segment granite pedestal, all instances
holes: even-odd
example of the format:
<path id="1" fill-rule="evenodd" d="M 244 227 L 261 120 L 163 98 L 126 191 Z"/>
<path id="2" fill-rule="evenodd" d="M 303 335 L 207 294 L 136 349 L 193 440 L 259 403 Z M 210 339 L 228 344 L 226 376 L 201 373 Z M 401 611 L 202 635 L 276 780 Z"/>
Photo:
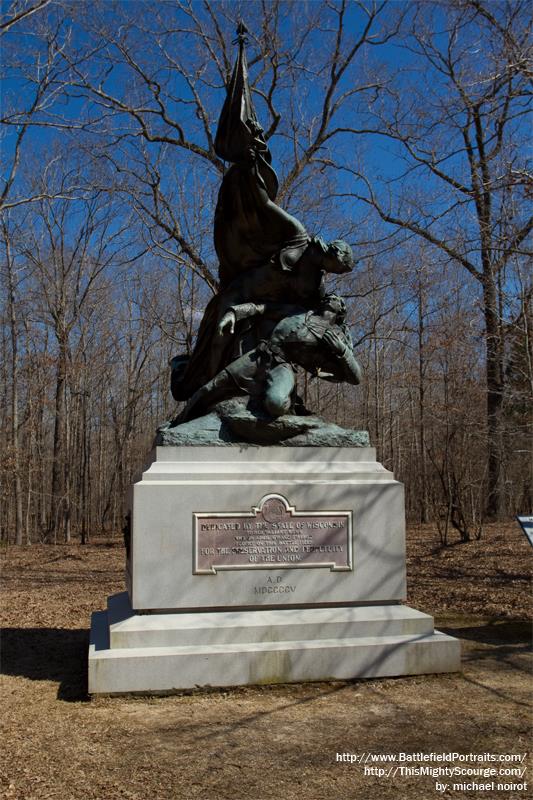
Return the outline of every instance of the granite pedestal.
<path id="1" fill-rule="evenodd" d="M 374 448 L 233 447 L 157 447 L 141 479 L 132 486 L 129 502 L 131 525 L 126 573 L 127 592 L 109 599 L 107 610 L 93 614 L 89 660 L 89 693 L 162 692 L 200 687 L 373 677 L 455 671 L 460 667 L 459 641 L 435 631 L 432 617 L 402 605 L 406 591 L 404 507 L 403 486 L 375 460 Z"/>

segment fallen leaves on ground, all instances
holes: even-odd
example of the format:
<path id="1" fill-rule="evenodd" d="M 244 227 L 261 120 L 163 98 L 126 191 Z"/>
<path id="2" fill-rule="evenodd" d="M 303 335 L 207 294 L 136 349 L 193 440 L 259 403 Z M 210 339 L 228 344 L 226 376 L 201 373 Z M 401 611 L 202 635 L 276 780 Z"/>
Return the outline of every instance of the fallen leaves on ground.
<path id="1" fill-rule="evenodd" d="M 241 688 L 158 697 L 87 698 L 86 689 L 88 629 L 91 612 L 105 607 L 107 595 L 123 590 L 124 551 L 119 540 L 98 539 L 89 545 L 10 547 L 3 553 L 2 598 L 2 758 L 0 785 L 5 800 L 262 800 L 282 797 L 286 800 L 425 800 L 436 795 L 434 777 L 407 775 L 393 779 L 364 774 L 363 765 L 338 761 L 339 753 L 527 753 L 531 734 L 529 637 L 532 550 L 516 523 L 488 525 L 481 541 L 440 549 L 433 526 L 410 528 L 407 539 L 408 603 L 437 617 L 440 628 L 463 639 L 463 670 L 461 674 L 363 681 Z M 489 797 L 510 800 L 527 796 L 522 791 L 494 790 Z M 456 791 L 452 798 L 488 796 Z"/>

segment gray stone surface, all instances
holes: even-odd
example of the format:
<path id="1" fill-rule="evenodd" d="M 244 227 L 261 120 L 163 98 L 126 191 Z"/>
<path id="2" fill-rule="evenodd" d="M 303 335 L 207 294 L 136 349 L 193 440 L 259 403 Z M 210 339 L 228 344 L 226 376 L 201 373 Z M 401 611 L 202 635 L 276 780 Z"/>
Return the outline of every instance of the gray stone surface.
<path id="1" fill-rule="evenodd" d="M 230 447 L 156 447 L 149 464 L 131 490 L 132 538 L 127 573 L 128 592 L 109 598 L 107 610 L 93 615 L 89 656 L 89 689 L 90 693 L 169 692 L 200 687 L 397 676 L 456 671 L 460 669 L 460 642 L 435 630 L 432 617 L 400 604 L 405 595 L 404 511 L 403 488 L 375 459 L 374 448 L 263 447 L 243 445 Z M 261 506 L 261 498 L 286 497 L 292 507 L 320 520 L 320 513 L 350 512 L 352 547 L 348 569 L 336 572 L 325 566 L 220 568 L 213 574 L 195 574 L 195 532 L 198 519 L 234 519 L 239 514 Z M 275 506 L 269 505 L 260 519 L 274 525 Z"/>
<path id="2" fill-rule="evenodd" d="M 374 448 L 240 447 L 222 448 L 216 447 L 157 447 L 152 461 L 131 490 L 132 537 L 127 586 L 135 610 L 186 610 L 215 609 L 332 603 L 345 604 L 361 602 L 386 603 L 405 599 L 404 505 L 403 486 L 376 461 Z M 202 575 L 194 575 L 193 518 L 194 513 L 223 513 L 248 512 L 266 496 L 273 493 L 281 495 L 299 512 L 350 511 L 352 518 L 353 569 L 342 574 L 326 568 L 253 568 Z M 279 587 L 278 591 L 267 591 L 274 584 Z"/>
<path id="3" fill-rule="evenodd" d="M 311 608 L 279 609 L 264 609 L 252 611 L 235 610 L 197 613 L 137 614 L 132 610 L 127 592 L 108 597 L 107 616 L 110 646 L 114 648 L 148 647 L 248 643 L 272 640 L 279 641 L 348 638 L 371 636 L 400 636 L 433 634 L 433 617 L 398 603 L 384 606 L 358 606 Z"/>
<path id="4" fill-rule="evenodd" d="M 396 605 L 352 608 L 301 609 L 157 615 L 134 615 L 125 594 L 110 598 L 108 611 L 93 615 L 89 659 L 89 693 L 162 692 L 199 687 L 396 676 L 456 671 L 461 667 L 459 641 L 433 630 L 433 618 L 407 607 Z"/>

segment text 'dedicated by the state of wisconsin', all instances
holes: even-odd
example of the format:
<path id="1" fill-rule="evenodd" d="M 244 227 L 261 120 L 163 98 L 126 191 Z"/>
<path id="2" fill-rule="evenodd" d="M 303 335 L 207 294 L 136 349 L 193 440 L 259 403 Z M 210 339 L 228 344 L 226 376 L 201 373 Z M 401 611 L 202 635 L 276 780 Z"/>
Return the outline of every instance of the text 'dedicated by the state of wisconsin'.
<path id="1" fill-rule="evenodd" d="M 194 513 L 193 518 L 193 536 L 194 574 L 216 574 L 219 570 L 285 568 L 328 568 L 335 571 L 352 570 L 352 511 L 297 511 L 283 495 L 269 494 L 262 498 L 259 504 L 248 512 Z"/>

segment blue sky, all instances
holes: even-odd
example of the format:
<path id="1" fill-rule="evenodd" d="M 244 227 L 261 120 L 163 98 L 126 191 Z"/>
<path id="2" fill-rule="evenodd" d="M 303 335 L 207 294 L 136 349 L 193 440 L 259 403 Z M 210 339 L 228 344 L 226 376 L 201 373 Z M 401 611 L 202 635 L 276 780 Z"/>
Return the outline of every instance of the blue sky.
<path id="1" fill-rule="evenodd" d="M 393 197 L 409 189 L 414 198 L 418 193 L 436 215 L 450 204 L 450 193 L 441 193 L 442 183 L 425 174 L 422 181 L 405 173 L 404 150 L 400 144 L 381 135 L 355 136 L 344 133 L 331 141 L 321 154 L 334 158 L 346 167 L 344 171 L 332 173 L 332 191 L 340 197 L 316 208 L 305 210 L 308 226 L 322 226 L 323 235 L 339 235 L 336 226 L 367 219 L 366 206 L 349 194 L 364 189 L 347 170 L 357 168 L 374 181 L 379 198 L 386 204 L 389 190 Z M 144 11 L 146 5 L 139 0 L 118 4 L 118 13 L 111 4 L 98 6 L 81 3 L 73 7 L 74 17 L 62 21 L 58 28 L 58 47 L 68 42 L 68 51 L 89 50 L 100 43 L 90 26 L 106 25 L 119 36 L 124 34 L 138 61 L 150 71 L 153 78 L 163 83 L 169 77 L 165 101 L 169 114 L 183 125 L 187 135 L 204 146 L 205 141 L 200 122 L 189 104 L 192 94 L 183 77 L 163 65 L 153 71 L 154 63 L 162 63 L 156 40 L 159 21 Z M 287 82 L 274 99 L 283 116 L 281 127 L 270 141 L 276 167 L 282 179 L 294 160 L 289 128 L 290 108 L 300 104 L 304 120 L 319 112 L 329 72 L 328 56 L 334 37 L 332 30 L 333 13 L 309 32 L 305 48 L 296 56 L 300 64 L 297 87 Z M 404 47 L 405 42 L 395 38 L 383 45 L 365 47 L 338 84 L 337 95 L 374 76 L 383 78 L 399 69 L 393 83 L 407 109 L 426 78 L 419 55 Z M 52 27 L 60 8 L 50 4 L 40 21 L 36 17 L 10 31 L 5 37 L 3 113 L 30 108 L 35 86 L 20 76 L 25 69 L 34 76 L 35 52 L 46 53 L 43 39 L 36 35 L 45 22 Z M 69 166 L 80 143 L 91 152 L 103 142 L 100 126 L 94 130 L 67 132 L 44 127 L 30 128 L 22 150 L 20 180 L 28 182 L 35 173 L 35 163 L 46 164 L 53 152 L 59 155 L 58 175 Z M 212 187 L 211 205 L 205 203 L 199 212 L 206 228 L 213 212 L 212 204 L 219 177 L 210 165 L 180 148 L 147 144 L 146 149 L 153 157 L 162 152 L 164 189 L 172 194 L 185 182 L 192 189 L 206 184 Z M 120 97 L 125 90 L 140 91 L 132 82 L 132 70 L 118 61 L 116 46 L 97 49 L 81 67 L 94 83 L 101 80 L 104 89 Z M 71 88 L 67 94 L 58 94 L 40 120 L 87 121 L 100 111 L 91 100 Z M 172 3 L 154 6 L 164 10 L 164 22 L 182 30 L 161 37 L 173 57 L 186 59 L 192 54 L 198 38 L 182 29 L 194 26 L 191 20 Z M 373 92 L 366 92 L 345 103 L 334 123 L 342 126 L 377 127 Z M 212 119 L 211 130 L 214 134 L 217 115 L 224 98 L 223 82 L 211 65 L 202 76 L 201 93 Z M 284 3 L 280 35 L 283 44 L 298 41 L 298 8 L 315 15 L 324 11 L 324 4 Z M 257 3 L 214 5 L 220 11 L 219 21 L 231 42 L 234 23 L 223 18 L 226 11 L 236 16 L 240 7 L 250 27 L 261 25 L 256 16 Z M 345 52 L 364 25 L 367 17 L 355 3 L 350 3 L 347 10 Z M 465 42 L 472 42 L 468 56 L 474 68 L 483 69 L 485 55 L 471 28 L 464 32 Z M 120 157 L 131 165 L 137 140 L 134 136 L 127 145 L 109 145 L 109 155 Z M 405 11 L 408 21 L 414 14 L 414 4 L 395 1 L 386 5 L 385 18 L 390 23 L 396 14 Z M 434 6 L 431 30 L 437 43 L 444 43 L 447 36 L 442 13 Z M 7 126 L 3 142 L 4 161 L 9 165 L 17 129 Z M 435 101 L 447 99 L 447 88 L 439 84 L 437 73 L 431 73 Z M 255 99 L 259 117 L 264 124 L 269 122 L 264 102 L 258 94 Z M 298 213 L 306 198 L 306 188 L 293 199 L 292 213 Z M 464 169 L 464 155 L 446 161 L 446 169 Z M 141 13 L 137 21 L 148 30 L 127 29 L 128 14 L 135 18 Z M 114 119 L 134 132 L 138 128 L 127 115 Z M 192 5 L 201 20 L 207 17 L 202 3 Z M 250 62 L 254 60 L 255 48 L 252 35 L 248 50 Z M 262 65 L 251 65 L 252 80 Z M 462 220 L 466 231 L 470 224 L 467 213 Z M 361 230 L 360 241 L 367 238 L 366 230 Z M 235 47 L 229 49 L 232 57 L 237 53 Z M 455 148 L 452 138 L 445 144 Z"/>

